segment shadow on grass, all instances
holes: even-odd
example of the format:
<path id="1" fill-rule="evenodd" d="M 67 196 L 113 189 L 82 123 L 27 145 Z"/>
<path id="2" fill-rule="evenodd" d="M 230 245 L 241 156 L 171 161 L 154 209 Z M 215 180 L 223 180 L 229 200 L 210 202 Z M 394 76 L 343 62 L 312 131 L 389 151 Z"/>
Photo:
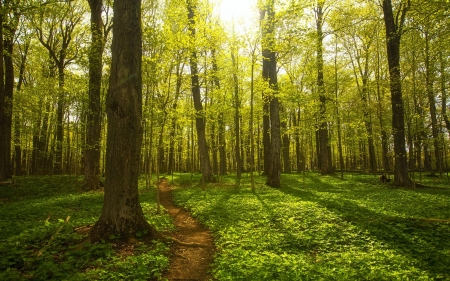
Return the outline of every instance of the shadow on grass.
<path id="1" fill-rule="evenodd" d="M 309 190 L 312 187 L 302 188 L 302 183 L 294 184 L 290 180 L 285 182 L 280 191 L 304 201 L 308 201 L 316 203 L 335 213 L 345 220 L 363 230 L 368 232 L 379 241 L 398 252 L 416 261 L 418 266 L 437 278 L 442 278 L 442 276 L 450 277 L 448 271 L 448 266 L 450 263 L 450 245 L 449 222 L 428 220 L 417 218 L 405 218 L 387 215 L 375 212 L 342 197 L 339 198 L 329 199 L 322 197 Z M 322 192 L 339 193 L 345 196 L 345 191 L 337 188 L 315 176 L 309 176 L 308 181 L 314 185 L 317 190 Z M 449 196 L 449 192 L 441 189 L 427 189 L 423 190 L 410 190 L 410 192 Z M 348 190 L 349 196 L 356 191 L 357 193 L 366 192 L 373 192 L 374 186 L 370 186 L 365 190 Z M 390 189 L 386 189 L 382 192 L 393 192 Z"/>

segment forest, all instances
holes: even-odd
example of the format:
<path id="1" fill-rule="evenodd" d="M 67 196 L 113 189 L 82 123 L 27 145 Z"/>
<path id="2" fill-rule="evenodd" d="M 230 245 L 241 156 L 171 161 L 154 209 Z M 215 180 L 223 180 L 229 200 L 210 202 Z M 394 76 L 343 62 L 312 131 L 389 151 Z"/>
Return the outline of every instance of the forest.
<path id="1" fill-rule="evenodd" d="M 450 125 L 448 93 L 450 86 L 450 1 L 431 0 L 336 0 L 257 0 L 245 18 L 230 19 L 221 12 L 221 2 L 209 0 L 1 0 L 0 5 L 0 61 L 0 209 L 2 229 L 7 229 L 0 237 L 0 280 L 39 280 L 172 280 L 166 273 L 177 255 L 173 247 L 208 248 L 215 256 L 203 279 L 232 280 L 447 280 L 450 261 L 449 216 Z M 168 204 L 173 199 L 175 205 L 190 210 L 190 214 L 211 232 L 214 246 L 182 241 L 170 233 L 179 228 Z"/>
<path id="2" fill-rule="evenodd" d="M 280 162 L 277 170 L 286 173 L 316 170 L 326 174 L 338 171 L 357 171 L 394 173 L 396 162 L 403 164 L 402 173 L 432 171 L 441 177 L 449 168 L 449 159 L 448 74 L 449 64 L 448 1 L 392 1 L 393 34 L 398 37 L 399 82 L 391 82 L 388 60 L 386 28 L 380 1 L 359 1 L 357 5 L 350 1 L 276 1 L 266 14 L 267 7 L 256 7 L 245 27 L 238 34 L 230 25 L 224 26 L 215 12 L 213 3 L 199 1 L 195 15 L 195 37 L 188 31 L 189 21 L 184 1 L 142 1 L 142 115 L 143 137 L 141 161 L 141 172 L 162 173 L 201 171 L 199 147 L 206 146 L 211 172 L 206 176 L 253 170 L 260 173 L 269 174 L 272 138 L 277 138 Z M 96 34 L 89 20 L 90 8 L 87 1 L 4 1 L 2 31 L 4 46 L 1 104 L 1 180 L 21 175 L 83 174 L 85 170 L 105 172 L 106 123 L 105 104 L 111 61 L 112 6 L 108 1 L 96 8 L 99 17 L 91 17 L 99 27 Z M 194 50 L 199 91 L 199 103 L 195 103 L 192 92 L 190 59 Z M 195 128 L 195 120 L 199 115 L 203 118 L 205 139 L 200 141 Z M 101 53 L 98 70 L 89 72 L 97 61 L 88 57 L 90 53 Z M 400 87 L 400 94 L 392 94 L 391 83 Z M 277 101 L 278 115 L 271 109 Z M 270 130 L 280 127 L 275 136 Z"/>

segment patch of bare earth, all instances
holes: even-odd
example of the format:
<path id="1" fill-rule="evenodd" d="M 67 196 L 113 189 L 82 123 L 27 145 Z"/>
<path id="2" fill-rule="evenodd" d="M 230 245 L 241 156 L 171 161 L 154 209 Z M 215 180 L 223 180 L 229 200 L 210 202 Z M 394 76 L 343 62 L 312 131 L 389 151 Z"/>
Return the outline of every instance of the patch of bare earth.
<path id="1" fill-rule="evenodd" d="M 214 279 L 209 272 L 212 261 L 213 261 L 214 245 L 211 233 L 190 215 L 188 211 L 182 208 L 175 206 L 172 200 L 172 189 L 168 184 L 167 180 L 162 180 L 159 185 L 160 199 L 161 204 L 165 207 L 170 215 L 174 220 L 177 230 L 171 234 L 172 237 L 186 244 L 185 246 L 180 243 L 172 243 L 170 250 L 170 264 L 169 269 L 162 277 L 172 281 L 205 281 Z M 202 246 L 189 246 L 189 244 L 196 245 Z"/>

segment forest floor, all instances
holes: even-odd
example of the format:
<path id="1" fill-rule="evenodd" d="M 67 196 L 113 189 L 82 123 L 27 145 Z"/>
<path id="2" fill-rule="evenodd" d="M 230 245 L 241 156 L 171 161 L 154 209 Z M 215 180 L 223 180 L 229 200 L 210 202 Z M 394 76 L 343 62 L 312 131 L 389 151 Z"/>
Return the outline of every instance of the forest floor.
<path id="1" fill-rule="evenodd" d="M 425 188 L 396 188 L 390 183 L 381 183 L 377 176 L 360 173 L 345 173 L 344 180 L 336 176 L 322 176 L 314 172 L 299 174 L 282 174 L 282 188 L 275 189 L 265 186 L 265 176 L 255 176 L 255 191 L 252 193 L 250 176 L 244 173 L 238 189 L 235 184 L 237 179 L 233 174 L 219 178 L 218 182 L 200 186 L 201 174 L 178 173 L 157 188 L 144 176 L 139 179 L 139 197 L 145 218 L 159 232 L 173 237 L 164 241 L 146 239 L 146 233 L 138 233 L 136 243 L 119 243 L 113 239 L 100 243 L 88 243 L 87 229 L 96 222 L 102 209 L 104 194 L 98 191 L 86 192 L 82 190 L 83 176 L 37 176 L 15 177 L 13 184 L 0 187 L 0 280 L 212 280 L 256 280 L 260 281 L 323 280 L 450 280 L 450 177 L 441 178 L 425 174 L 415 174 L 415 180 Z M 164 212 L 159 212 L 157 190 L 164 208 Z"/>
<path id="2" fill-rule="evenodd" d="M 205 281 L 213 278 L 209 271 L 213 260 L 214 250 L 214 243 L 210 231 L 201 225 L 198 221 L 194 219 L 188 211 L 182 208 L 175 206 L 172 199 L 172 190 L 167 180 L 162 180 L 159 185 L 160 197 L 160 201 L 162 205 L 173 219 L 177 230 L 171 233 L 172 237 L 186 243 L 193 243 L 203 245 L 202 247 L 185 246 L 175 243 L 171 244 L 169 257 L 170 261 L 170 265 L 168 270 L 163 277 L 169 280 L 197 281 Z"/>

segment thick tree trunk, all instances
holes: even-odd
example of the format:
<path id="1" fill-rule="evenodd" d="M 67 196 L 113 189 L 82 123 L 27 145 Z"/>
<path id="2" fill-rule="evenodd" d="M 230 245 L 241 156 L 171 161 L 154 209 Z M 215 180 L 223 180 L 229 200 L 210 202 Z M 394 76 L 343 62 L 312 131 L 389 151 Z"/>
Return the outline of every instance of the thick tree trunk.
<path id="1" fill-rule="evenodd" d="M 87 114 L 87 127 L 84 166 L 84 190 L 94 190 L 100 188 L 100 181 L 99 177 L 100 171 L 100 152 L 101 130 L 101 102 L 100 104 L 101 88 L 104 44 L 102 12 L 103 0 L 88 0 L 91 13 L 90 23 L 91 33 L 91 44 L 89 54 L 89 106 Z"/>
<path id="2" fill-rule="evenodd" d="M 271 135 L 271 162 L 269 174 L 267 178 L 266 184 L 271 187 L 277 188 L 281 188 L 281 160 L 280 156 L 281 144 L 280 121 L 279 112 L 279 104 L 278 97 L 273 97 L 270 104 Z M 273 84 L 272 85 L 276 87 L 275 91 L 278 91 L 277 84 Z M 276 63 L 273 68 L 276 69 Z M 276 56 L 273 56 L 274 61 Z M 276 76 L 276 71 L 275 73 L 275 78 Z M 276 77 L 275 79 L 275 83 L 276 83 Z"/>
<path id="3" fill-rule="evenodd" d="M 196 113 L 196 126 L 201 169 L 202 173 L 202 182 L 214 182 L 215 180 L 211 167 L 206 139 L 206 127 L 203 108 L 201 100 L 200 85 L 198 76 L 197 53 L 193 45 L 191 52 L 190 60 L 192 93 L 193 95 L 194 106 Z M 195 11 L 196 7 L 194 3 L 195 0 L 189 0 L 187 6 L 188 12 L 189 28 L 190 36 L 194 41 L 196 36 L 195 25 Z"/>
<path id="4" fill-rule="evenodd" d="M 14 66 L 12 58 L 14 44 L 12 36 L 14 36 L 14 33 L 6 35 L 6 40 L 3 40 L 4 48 L 5 53 L 3 58 L 4 60 L 4 90 L 3 88 L 4 95 L 3 114 L 2 127 L 4 126 L 3 134 L 5 134 L 1 137 L 3 140 L 3 148 L 0 152 L 1 155 L 4 156 L 4 179 L 8 179 L 12 178 L 13 168 L 12 169 L 11 152 L 12 128 L 12 121 L 14 82 Z M 13 31 L 9 26 L 9 32 L 15 32 L 15 28 Z"/>
<path id="5" fill-rule="evenodd" d="M 383 0 L 383 9 L 386 32 L 386 38 L 388 62 L 390 77 L 391 103 L 392 105 L 392 126 L 394 142 L 395 165 L 394 166 L 394 185 L 399 186 L 412 186 L 412 182 L 408 175 L 408 169 L 405 142 L 404 109 L 402 96 L 402 92 L 400 70 L 400 51 L 401 29 L 407 9 L 403 9 L 400 19 L 399 27 L 394 18 L 391 0 Z"/>
<path id="6" fill-rule="evenodd" d="M 98 241 L 102 239 L 109 239 L 110 235 L 119 235 L 124 240 L 135 237 L 138 232 L 152 229 L 145 219 L 139 201 L 138 182 L 140 157 L 142 138 L 142 84 L 141 65 L 142 61 L 141 7 L 141 0 L 128 0 L 126 1 L 114 1 L 114 23 L 112 49 L 112 62 L 106 108 L 108 121 L 107 131 L 106 164 L 106 179 L 104 201 L 101 216 L 91 230 L 89 236 L 92 241 Z"/>
<path id="7" fill-rule="evenodd" d="M 274 0 L 268 0 L 268 1 L 261 12 L 261 18 L 263 58 L 263 79 L 268 82 L 268 87 L 269 93 L 266 94 L 270 108 L 270 112 L 269 116 L 270 120 L 270 165 L 269 172 L 267 175 L 266 185 L 276 188 L 281 188 L 281 143 L 280 120 L 279 110 L 278 89 L 276 59 L 276 54 L 274 50 L 275 30 L 275 21 Z M 266 154 L 266 148 L 264 148 L 265 152 Z"/>

